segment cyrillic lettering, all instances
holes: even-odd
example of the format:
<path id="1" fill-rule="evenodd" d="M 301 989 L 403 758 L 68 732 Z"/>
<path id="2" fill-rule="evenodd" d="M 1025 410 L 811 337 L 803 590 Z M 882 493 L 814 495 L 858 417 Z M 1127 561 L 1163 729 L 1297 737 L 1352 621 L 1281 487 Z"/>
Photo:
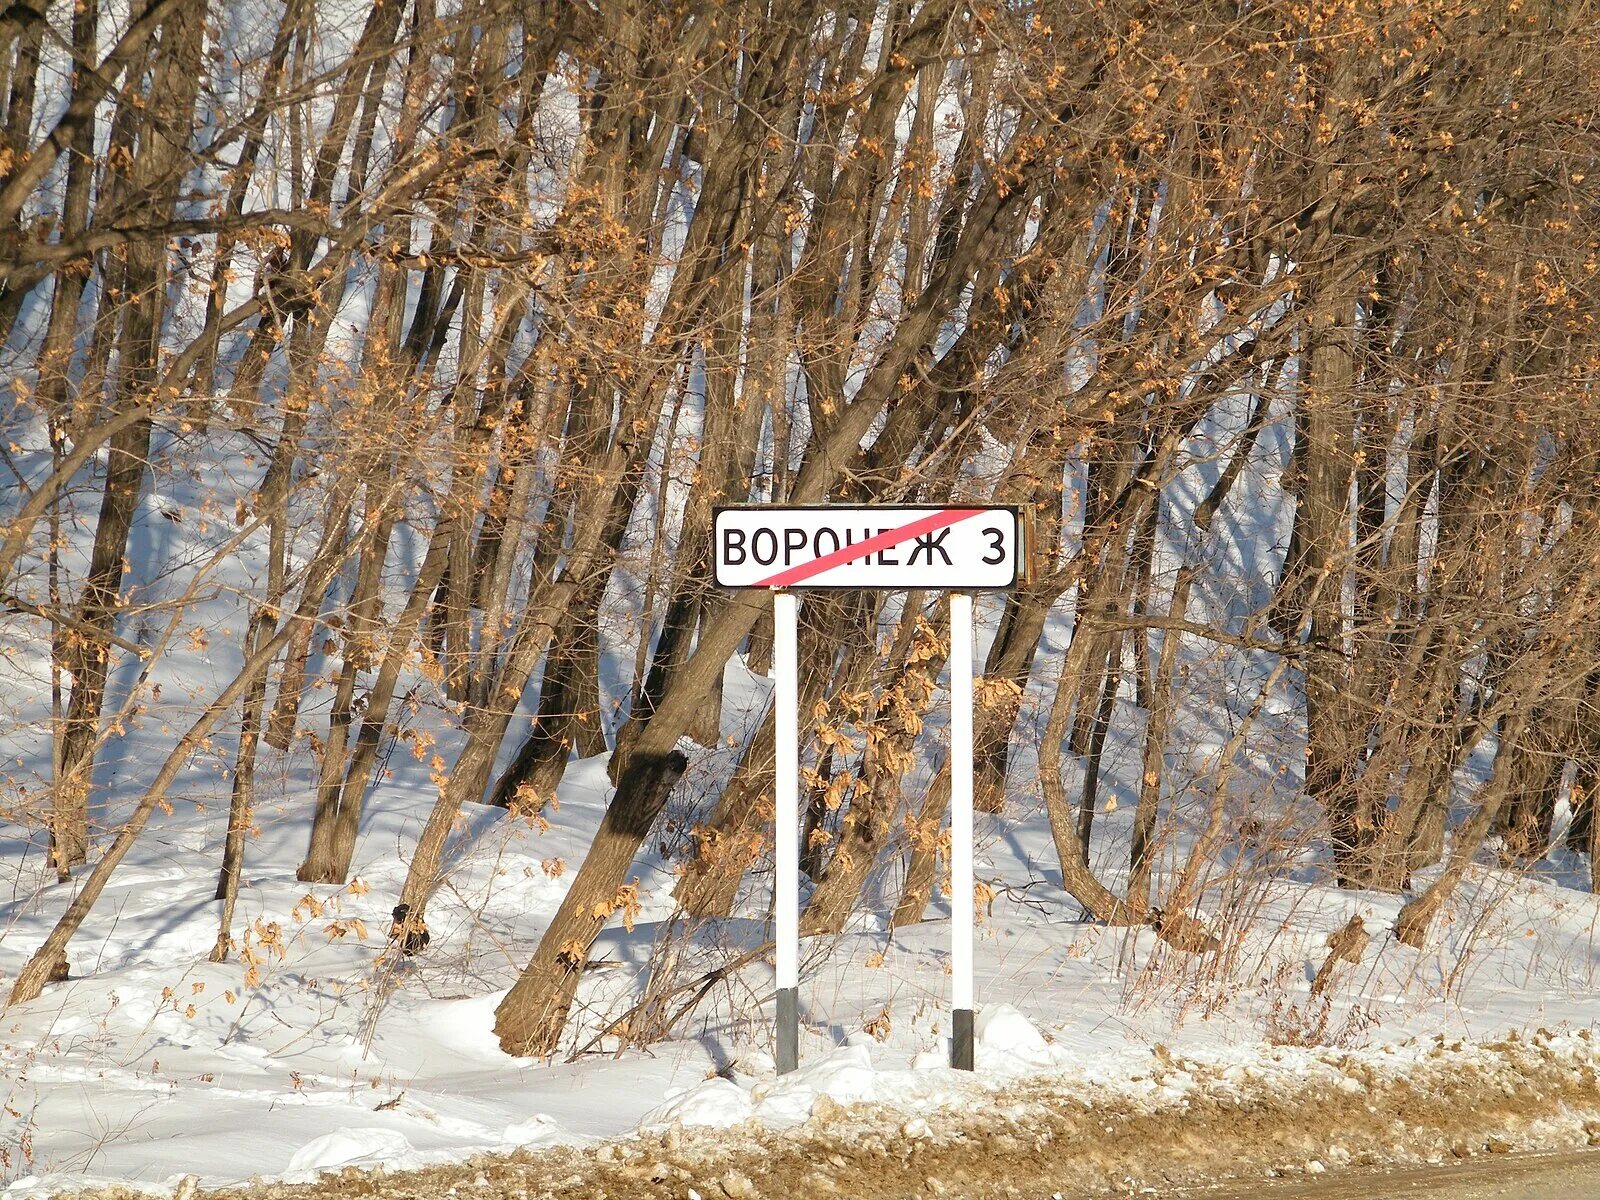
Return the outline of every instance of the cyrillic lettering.
<path id="1" fill-rule="evenodd" d="M 877 551 L 876 560 L 878 565 L 896 566 L 901 565 L 898 559 L 887 557 L 890 553 L 896 550 L 897 546 L 888 546 Z M 881 534 L 890 532 L 889 527 L 880 527 L 877 532 Z"/>
<path id="2" fill-rule="evenodd" d="M 950 530 L 948 526 L 934 533 L 918 534 L 914 539 L 914 544 L 906 565 L 916 566 L 919 554 L 925 554 L 928 565 L 933 566 L 933 554 L 937 551 L 946 566 L 953 565 L 950 555 L 944 547 L 943 543 Z"/>
<path id="3" fill-rule="evenodd" d="M 755 530 L 750 539 L 750 552 L 757 563 L 764 566 L 772 565 L 776 560 L 778 553 L 778 540 L 775 532 L 767 527 Z M 769 547 L 763 555 L 762 541 L 764 536 Z"/>
<path id="4" fill-rule="evenodd" d="M 804 551 L 807 544 L 806 532 L 802 529 L 793 527 L 785 527 L 784 532 L 784 566 L 791 566 L 795 561 L 794 556 L 797 551 Z"/>

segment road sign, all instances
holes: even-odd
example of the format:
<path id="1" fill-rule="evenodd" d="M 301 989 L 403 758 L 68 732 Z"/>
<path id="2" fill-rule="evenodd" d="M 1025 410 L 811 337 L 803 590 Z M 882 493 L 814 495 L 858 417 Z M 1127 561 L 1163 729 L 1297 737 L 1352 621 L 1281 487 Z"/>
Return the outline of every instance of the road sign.
<path id="1" fill-rule="evenodd" d="M 713 515 L 714 581 L 724 588 L 769 589 L 774 593 L 773 673 L 776 738 L 775 926 L 777 1002 L 776 1066 L 781 1075 L 798 1067 L 799 738 L 797 636 L 798 589 L 835 588 L 951 590 L 950 722 L 952 930 L 952 1066 L 973 1069 L 973 759 L 974 621 L 971 591 L 1012 588 L 1026 575 L 1023 525 L 1017 509 L 1004 506 L 768 506 L 717 507 Z"/>
<path id="2" fill-rule="evenodd" d="M 1018 510 L 1003 506 L 767 506 L 718 507 L 714 512 L 714 580 L 718 586 L 737 589 L 822 588 L 990 590 L 1014 587 L 1022 576 L 1023 536 Z"/>

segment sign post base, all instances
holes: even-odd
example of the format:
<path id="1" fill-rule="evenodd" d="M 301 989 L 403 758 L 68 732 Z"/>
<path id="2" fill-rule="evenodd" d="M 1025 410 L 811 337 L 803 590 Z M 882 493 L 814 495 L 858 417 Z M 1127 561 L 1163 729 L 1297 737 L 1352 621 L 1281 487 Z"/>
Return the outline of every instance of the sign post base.
<path id="1" fill-rule="evenodd" d="M 974 1011 L 969 1008 L 955 1008 L 952 1013 L 951 1066 L 956 1069 L 971 1071 L 974 1067 Z"/>
<path id="2" fill-rule="evenodd" d="M 795 1071 L 798 1066 L 798 988 L 786 987 L 777 990 L 776 1033 L 776 1071 L 781 1075 Z"/>

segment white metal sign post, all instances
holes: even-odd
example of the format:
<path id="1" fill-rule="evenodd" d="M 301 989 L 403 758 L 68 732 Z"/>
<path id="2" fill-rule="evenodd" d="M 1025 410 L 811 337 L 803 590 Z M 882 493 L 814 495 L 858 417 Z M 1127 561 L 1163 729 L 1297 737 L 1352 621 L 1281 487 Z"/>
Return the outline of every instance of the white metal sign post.
<path id="1" fill-rule="evenodd" d="M 774 714 L 776 738 L 775 775 L 776 812 L 775 831 L 775 917 L 777 952 L 777 1067 L 780 1074 L 795 1070 L 798 1064 L 798 1028 L 799 802 L 797 622 L 798 597 L 790 590 L 774 592 Z"/>
<path id="2" fill-rule="evenodd" d="M 951 648 L 950 655 L 951 890 L 952 1033 L 951 1066 L 972 1071 L 974 1063 L 973 927 L 974 923 L 973 818 L 973 655 L 974 629 L 972 596 L 966 591 L 950 595 Z"/>
<path id="3" fill-rule="evenodd" d="M 952 1066 L 969 1070 L 973 1067 L 973 699 L 974 620 L 971 591 L 1008 589 L 1019 583 L 1024 567 L 1023 533 L 1018 511 L 1010 507 L 810 506 L 719 507 L 714 513 L 714 580 L 721 587 L 774 591 L 774 714 L 776 738 L 775 929 L 777 949 L 777 1070 L 784 1074 L 798 1067 L 799 738 L 796 589 L 844 588 L 951 590 L 950 718 L 952 923 Z"/>

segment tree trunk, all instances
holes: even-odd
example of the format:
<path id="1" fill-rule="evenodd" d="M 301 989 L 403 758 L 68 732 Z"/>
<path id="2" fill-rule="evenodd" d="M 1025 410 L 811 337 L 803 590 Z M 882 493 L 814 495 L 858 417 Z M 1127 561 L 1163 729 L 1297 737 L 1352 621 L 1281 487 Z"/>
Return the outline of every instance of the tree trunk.
<path id="1" fill-rule="evenodd" d="M 1348 567 L 1350 490 L 1353 456 L 1353 422 L 1350 411 L 1354 373 L 1349 322 L 1355 309 L 1353 298 L 1337 293 L 1325 299 L 1312 321 L 1309 390 L 1304 402 L 1306 446 L 1295 448 L 1305 480 L 1297 523 L 1306 576 L 1329 569 L 1341 577 Z M 1355 785 L 1358 747 L 1354 718 L 1347 704 L 1351 683 L 1344 647 L 1345 625 L 1341 586 L 1329 586 L 1311 618 L 1311 639 L 1317 648 L 1306 660 L 1307 749 L 1306 790 L 1328 816 L 1336 876 L 1341 886 L 1360 886 L 1366 879 L 1365 857 L 1374 829 L 1368 814 L 1359 811 Z"/>
<path id="2" fill-rule="evenodd" d="M 151 445 L 152 421 L 139 420 L 112 438 L 99 519 L 78 626 L 86 636 L 69 658 L 74 681 L 61 748 L 62 769 L 52 829 L 52 855 L 61 878 L 86 859 L 89 841 L 88 802 L 109 664 L 110 636 L 115 624 L 129 536 L 140 499 Z M 204 35 L 203 13 L 180 6 L 162 17 L 161 38 L 151 78 L 148 104 L 128 103 L 139 112 L 141 139 L 127 178 L 135 215 L 158 219 L 170 209 L 183 175 L 176 167 L 188 146 Z M 158 379 L 160 337 L 166 304 L 167 246 L 164 239 L 147 239 L 132 243 L 127 249 L 118 351 L 117 407 L 125 409 L 144 403 Z M 8 193 L 19 177 L 44 165 L 31 159 L 7 184 Z"/>
<path id="3" fill-rule="evenodd" d="M 1523 716 L 1514 714 L 1506 718 L 1492 776 L 1479 792 L 1474 813 L 1457 833 L 1446 867 L 1430 886 L 1407 903 L 1398 915 L 1394 934 L 1402 943 L 1421 949 L 1436 916 L 1452 896 L 1497 819 L 1502 804 L 1513 782 L 1512 774 L 1519 757 L 1514 751 L 1526 727 Z"/>
<path id="4" fill-rule="evenodd" d="M 540 811 L 556 793 L 583 726 L 598 727 L 599 713 L 579 713 L 576 680 L 580 674 L 581 643 L 591 638 L 589 623 L 581 623 L 567 638 L 557 637 L 546 663 L 537 712 L 531 730 L 512 760 L 495 783 L 491 800 L 494 805 L 525 811 Z"/>
<path id="5" fill-rule="evenodd" d="M 346 813 L 347 803 L 353 809 L 360 804 L 360 794 L 349 794 L 344 786 L 348 761 L 350 728 L 355 718 L 353 704 L 358 674 L 367 667 L 372 653 L 375 619 L 381 609 L 381 577 L 396 517 L 386 498 L 378 502 L 369 488 L 366 504 L 377 528 L 365 531 L 363 552 L 343 634 L 342 660 L 336 683 L 322 759 L 317 799 L 307 856 L 296 873 L 301 882 L 343 883 L 335 849 L 336 831 L 341 824 L 353 827 L 359 820 L 358 809 Z"/>
<path id="6" fill-rule="evenodd" d="M 1102 758 L 1121 678 L 1120 670 L 1107 669 L 1102 680 L 1086 745 L 1084 784 L 1078 808 L 1078 833 L 1086 866 L 1092 843 L 1092 831 L 1097 808 Z M 1142 862 L 1144 844 L 1136 823 L 1135 844 Z M 1120 659 L 1120 641 L 1113 637 L 1112 642 Z"/>
<path id="7" fill-rule="evenodd" d="M 587 949 L 612 913 L 626 902 L 619 889 L 606 903 L 579 912 L 564 904 L 546 931 L 535 956 L 496 1009 L 494 1031 L 503 1050 L 512 1055 L 549 1054 L 557 1043 L 587 957 Z M 631 864 L 638 847 L 687 766 L 687 759 L 675 750 L 659 757 L 634 753 L 585 858 L 585 868 L 596 862 L 621 878 Z M 555 950 L 547 956 L 543 952 L 547 943 Z"/>
<path id="8" fill-rule="evenodd" d="M 247 834 L 253 821 L 254 779 L 268 663 L 262 662 L 245 691 L 223 857 L 216 897 L 223 902 L 217 939 L 209 957 L 212 962 L 224 962 L 232 945 L 231 932 L 242 871 Z M 275 621 L 264 611 L 257 614 L 247 646 L 252 649 L 276 634 Z"/>
<path id="9" fill-rule="evenodd" d="M 922 922 L 937 880 L 937 867 L 940 830 L 949 804 L 951 789 L 948 759 L 931 782 L 920 811 L 914 819 L 907 815 L 907 839 L 910 845 L 910 852 L 900 898 L 891 917 L 891 928 L 899 928 Z"/>

